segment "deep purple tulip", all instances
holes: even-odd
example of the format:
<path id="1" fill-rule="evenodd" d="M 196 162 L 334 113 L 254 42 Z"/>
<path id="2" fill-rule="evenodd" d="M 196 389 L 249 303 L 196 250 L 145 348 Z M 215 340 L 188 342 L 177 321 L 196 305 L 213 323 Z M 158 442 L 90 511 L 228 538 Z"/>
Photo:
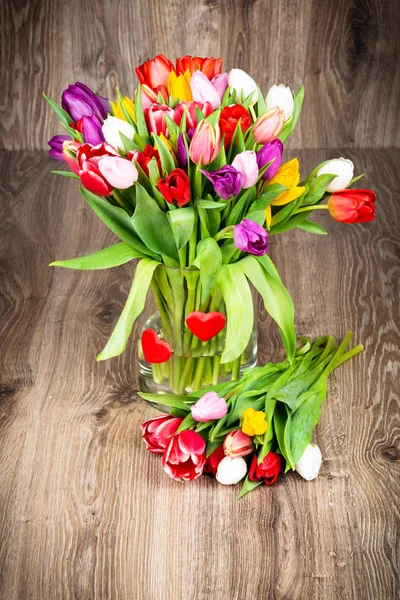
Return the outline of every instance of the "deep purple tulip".
<path id="1" fill-rule="evenodd" d="M 82 127 L 82 131 L 85 142 L 95 146 L 105 141 L 105 139 L 102 130 L 102 121 L 94 114 L 90 116 L 84 116 L 81 121 Z"/>
<path id="2" fill-rule="evenodd" d="M 62 107 L 66 110 L 73 120 L 75 122 L 79 121 L 83 116 L 90 116 L 94 114 L 102 121 L 107 117 L 107 114 L 110 110 L 109 102 L 107 99 L 97 95 L 85 85 L 80 82 L 76 82 L 75 85 L 70 85 L 62 94 Z"/>
<path id="3" fill-rule="evenodd" d="M 233 166 L 227 165 L 213 172 L 201 171 L 211 182 L 213 184 L 215 192 L 222 198 L 227 200 L 239 193 L 243 184 L 243 175 L 236 169 Z"/>
<path id="4" fill-rule="evenodd" d="M 240 224 L 235 225 L 234 230 L 234 243 L 237 248 L 243 251 L 256 256 L 260 256 L 266 254 L 268 251 L 268 234 L 266 230 L 256 222 L 248 219 L 243 219 Z"/>
<path id="5" fill-rule="evenodd" d="M 265 171 L 262 176 L 263 180 L 267 181 L 273 178 L 276 174 L 281 164 L 282 160 L 283 144 L 278 138 L 272 141 L 265 144 L 257 153 L 257 162 L 260 169 L 261 169 L 269 162 L 273 160 L 272 164 Z"/>
<path id="6" fill-rule="evenodd" d="M 186 169 L 188 160 L 187 157 L 187 153 L 184 141 L 183 133 L 180 133 L 177 140 L 177 157 L 179 165 L 181 168 Z"/>
<path id="7" fill-rule="evenodd" d="M 63 147 L 63 142 L 67 140 L 72 140 L 68 135 L 54 135 L 48 143 L 51 149 L 49 151 L 49 155 L 53 158 L 62 162 L 66 162 L 64 158 L 62 153 Z"/>

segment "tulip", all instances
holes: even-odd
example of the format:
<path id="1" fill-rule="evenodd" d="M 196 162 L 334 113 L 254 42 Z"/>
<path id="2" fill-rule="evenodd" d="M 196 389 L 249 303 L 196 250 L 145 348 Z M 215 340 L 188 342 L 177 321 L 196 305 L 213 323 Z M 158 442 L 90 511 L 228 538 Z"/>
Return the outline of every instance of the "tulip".
<path id="1" fill-rule="evenodd" d="M 228 433 L 223 442 L 224 451 L 226 455 L 232 458 L 245 456 L 251 453 L 254 449 L 253 442 L 251 437 L 243 433 L 242 430 L 238 429 Z"/>
<path id="2" fill-rule="evenodd" d="M 209 172 L 202 170 L 201 171 L 204 176 L 212 182 L 215 191 L 219 197 L 227 200 L 239 194 L 243 184 L 243 175 L 236 169 L 233 166 L 227 165 L 216 171 Z"/>
<path id="3" fill-rule="evenodd" d="M 188 69 L 184 74 L 177 75 L 173 70 L 168 77 L 167 87 L 168 95 L 173 98 L 174 102 L 185 101 L 192 101 L 191 82 L 191 75 Z"/>
<path id="4" fill-rule="evenodd" d="M 145 174 L 149 177 L 149 170 L 148 166 L 151 160 L 155 157 L 160 174 L 162 170 L 160 158 L 158 150 L 147 144 L 143 151 L 130 151 L 126 158 L 129 160 L 137 162 Z"/>
<path id="5" fill-rule="evenodd" d="M 79 144 L 75 151 L 77 160 L 80 166 L 84 160 L 90 159 L 94 157 L 111 156 L 115 156 L 120 157 L 116 149 L 110 145 L 104 142 L 103 142 L 95 146 L 93 146 L 87 143 L 83 144 Z M 72 144 L 69 144 L 68 148 L 71 149 Z"/>
<path id="6" fill-rule="evenodd" d="M 97 95 L 85 85 L 77 81 L 74 85 L 70 85 L 62 94 L 62 106 L 64 110 L 66 110 L 75 123 L 78 121 L 84 116 L 90 116 L 94 114 L 102 121 L 105 119 L 110 109 L 109 102 L 106 98 Z"/>
<path id="7" fill-rule="evenodd" d="M 85 188 L 97 195 L 106 196 L 110 194 L 114 186 L 110 184 L 101 172 L 99 166 L 100 159 L 106 156 L 110 156 L 119 158 L 118 154 L 114 148 L 104 142 L 96 146 L 92 146 L 89 144 L 82 144 L 71 142 L 64 142 L 65 156 L 69 155 L 69 160 L 72 160 L 70 165 L 73 171 L 80 176 L 81 181 Z M 76 163 L 73 159 L 72 153 L 76 152 Z"/>
<path id="8" fill-rule="evenodd" d="M 83 133 L 84 141 L 94 146 L 95 146 L 101 143 L 105 140 L 102 130 L 102 121 L 94 114 L 90 116 L 83 116 L 81 120 L 77 124 L 77 129 Z"/>
<path id="9" fill-rule="evenodd" d="M 342 192 L 337 192 L 331 195 L 328 201 L 328 208 L 331 215 L 335 220 L 345 223 L 353 223 L 368 222 L 374 220 L 376 215 L 374 204 L 376 200 L 376 195 L 372 190 L 360 189 L 350 189 Z"/>
<path id="10" fill-rule="evenodd" d="M 212 84 L 205 74 L 200 71 L 196 71 L 192 76 L 190 83 L 190 87 L 192 96 L 194 101 L 203 102 L 203 103 L 207 101 L 210 102 L 214 110 L 219 108 L 221 104 L 221 99 L 217 91 Z"/>
<path id="11" fill-rule="evenodd" d="M 67 162 L 67 161 L 63 153 L 63 143 L 66 141 L 71 141 L 71 138 L 67 135 L 57 135 L 52 137 L 48 144 L 50 146 L 50 150 L 48 152 L 51 157 L 55 159 L 63 162 Z"/>
<path id="12" fill-rule="evenodd" d="M 349 186 L 354 174 L 354 165 L 351 160 L 340 157 L 340 158 L 331 160 L 324 164 L 317 172 L 317 176 L 325 174 L 333 174 L 338 175 L 331 182 L 327 188 L 328 193 L 340 192 Z"/>
<path id="13" fill-rule="evenodd" d="M 191 406 L 191 410 L 192 416 L 195 421 L 202 422 L 223 418 L 227 414 L 228 408 L 226 401 L 224 398 L 219 397 L 217 393 L 210 391 L 203 395 L 196 403 Z"/>
<path id="14" fill-rule="evenodd" d="M 136 68 L 135 70 L 140 83 L 148 85 L 153 90 L 160 86 L 167 86 L 167 83 L 169 75 L 174 69 L 173 63 L 161 53 L 152 59 L 145 62 Z"/>
<path id="15" fill-rule="evenodd" d="M 277 196 L 277 197 L 271 204 L 275 206 L 280 206 L 285 205 L 299 198 L 305 192 L 305 187 L 298 185 L 300 178 L 298 158 L 295 158 L 283 164 L 278 170 L 275 176 L 269 181 L 269 185 L 278 183 L 284 186 L 288 189 Z M 270 228 L 272 217 L 271 205 L 269 205 L 266 210 L 266 218 L 267 228 Z"/>
<path id="16" fill-rule="evenodd" d="M 271 87 L 265 99 L 266 104 L 268 112 L 271 108 L 277 107 L 283 111 L 284 111 L 284 120 L 285 122 L 292 116 L 294 108 L 294 101 L 293 94 L 290 88 L 284 86 L 284 83 L 279 85 L 275 85 Z"/>
<path id="17" fill-rule="evenodd" d="M 250 104 L 252 106 L 257 103 L 258 97 L 258 90 L 257 85 L 253 79 L 244 71 L 240 69 L 232 69 L 228 75 L 228 80 L 229 86 L 235 90 L 236 94 L 236 102 L 240 104 L 252 94 Z"/>
<path id="18" fill-rule="evenodd" d="M 212 473 L 215 477 L 217 472 L 218 466 L 221 461 L 225 456 L 223 445 L 220 445 L 206 460 L 205 469 L 204 467 L 204 472 L 208 472 Z"/>
<path id="19" fill-rule="evenodd" d="M 177 141 L 177 145 L 176 154 L 178 162 L 181 168 L 186 169 L 188 161 L 186 146 L 184 142 L 184 135 L 185 134 L 181 133 L 178 136 Z"/>
<path id="20" fill-rule="evenodd" d="M 257 153 L 257 163 L 260 170 L 267 164 L 272 161 L 273 161 L 270 165 L 264 172 L 261 178 L 266 181 L 272 179 L 276 174 L 281 164 L 282 158 L 283 146 L 282 142 L 278 138 L 264 145 Z"/>
<path id="21" fill-rule="evenodd" d="M 249 480 L 256 482 L 263 480 L 265 484 L 272 485 L 277 479 L 281 470 L 282 461 L 281 456 L 271 451 L 270 450 L 259 465 L 258 462 L 258 457 L 254 454 L 249 472 Z"/>
<path id="22" fill-rule="evenodd" d="M 126 189 L 132 186 L 134 182 L 138 180 L 138 171 L 131 161 L 119 157 L 111 156 L 105 156 L 100 159 L 98 165 L 100 172 L 110 185 L 119 189 Z"/>
<path id="23" fill-rule="evenodd" d="M 265 144 L 277 138 L 283 129 L 284 121 L 284 111 L 276 107 L 271 109 L 262 115 L 255 121 L 252 132 L 255 141 L 260 144 Z"/>
<path id="24" fill-rule="evenodd" d="M 189 154 L 192 161 L 197 165 L 200 161 L 202 165 L 211 163 L 218 155 L 220 147 L 220 130 L 218 124 L 212 126 L 208 121 L 202 120 L 197 126 L 192 137 L 189 149 Z"/>
<path id="25" fill-rule="evenodd" d="M 192 102 L 185 101 L 180 103 L 175 107 L 174 112 L 173 119 L 177 125 L 180 125 L 184 114 L 186 109 L 186 129 L 194 129 L 197 125 L 197 119 L 196 108 L 200 109 L 205 117 L 209 116 L 213 112 L 213 108 L 210 102 L 196 102 L 192 101 Z"/>
<path id="26" fill-rule="evenodd" d="M 238 104 L 233 104 L 235 105 L 228 106 L 223 109 L 221 113 L 219 122 L 221 133 L 224 137 L 224 146 L 226 150 L 229 148 L 238 123 L 240 123 L 240 127 L 243 133 L 250 128 L 252 121 L 249 112 L 242 106 Z"/>
<path id="27" fill-rule="evenodd" d="M 268 252 L 268 234 L 266 230 L 256 222 L 248 219 L 244 219 L 238 224 L 234 226 L 233 238 L 235 246 L 240 250 L 256 256 L 262 256 Z"/>
<path id="28" fill-rule="evenodd" d="M 265 413 L 262 411 L 257 411 L 250 407 L 243 411 L 242 432 L 250 436 L 261 435 L 265 433 L 268 427 L 268 424 L 265 418 Z"/>
<path id="29" fill-rule="evenodd" d="M 226 73 L 222 73 L 222 74 L 215 76 L 211 81 L 211 82 L 219 97 L 221 102 L 223 98 L 228 87 L 228 74 Z"/>
<path id="30" fill-rule="evenodd" d="M 295 465 L 296 470 L 302 477 L 308 481 L 310 481 L 314 479 L 318 476 L 322 461 L 322 457 L 321 452 L 318 446 L 314 444 L 308 444 L 303 454 L 299 460 Z"/>
<path id="31" fill-rule="evenodd" d="M 224 485 L 232 485 L 236 484 L 246 476 L 247 470 L 247 465 L 245 460 L 240 457 L 232 458 L 229 456 L 225 456 L 219 463 L 217 470 L 216 477 L 218 482 Z"/>
<path id="32" fill-rule="evenodd" d="M 158 98 L 156 93 L 147 85 L 144 84 L 140 86 L 140 90 L 142 107 L 143 111 L 147 110 L 151 105 L 158 102 Z M 168 100 L 168 93 L 166 93 L 164 100 L 166 103 Z"/>
<path id="33" fill-rule="evenodd" d="M 127 121 L 123 109 L 123 107 L 131 119 L 135 122 L 135 113 L 134 104 L 132 100 L 127 96 L 122 98 L 122 102 L 119 98 L 115 103 L 110 101 L 112 112 L 113 112 L 113 116 L 118 118 L 124 121 Z"/>
<path id="34" fill-rule="evenodd" d="M 189 179 L 185 171 L 179 168 L 175 168 L 166 178 L 160 179 L 157 185 L 158 188 L 168 203 L 172 205 L 174 200 L 179 207 L 183 206 L 189 202 L 191 195 Z"/>
<path id="35" fill-rule="evenodd" d="M 194 57 L 187 55 L 186 56 L 177 58 L 176 65 L 176 71 L 182 74 L 189 70 L 190 74 L 192 74 L 196 71 L 200 71 L 206 75 L 210 81 L 221 73 L 222 65 L 222 58 L 210 58 Z"/>
<path id="36" fill-rule="evenodd" d="M 259 171 L 256 153 L 253 151 L 245 151 L 238 154 L 233 161 L 232 164 L 233 167 L 242 174 L 243 178 L 243 183 L 242 185 L 243 189 L 247 189 L 253 186 L 257 182 Z"/>
<path id="37" fill-rule="evenodd" d="M 88 160 L 83 160 L 79 170 L 79 176 L 84 187 L 91 192 L 99 196 L 107 196 L 113 191 L 113 187 L 102 174 L 99 168 L 98 164 L 102 157 L 94 157 Z"/>
<path id="38" fill-rule="evenodd" d="M 124 151 L 125 149 L 121 139 L 120 134 L 121 133 L 131 140 L 133 140 L 135 132 L 134 128 L 127 122 L 112 116 L 108 116 L 104 123 L 102 127 L 102 131 L 106 142 L 115 148 Z"/>
<path id="39" fill-rule="evenodd" d="M 148 419 L 140 425 L 142 432 L 142 438 L 144 441 L 149 452 L 157 454 L 163 454 L 166 446 L 169 441 L 170 437 L 174 435 L 184 419 L 169 415 L 167 416 L 160 416 Z"/>
<path id="40" fill-rule="evenodd" d="M 205 442 L 199 434 L 191 430 L 184 430 L 170 438 L 165 449 L 162 459 L 162 463 L 163 467 L 170 477 L 177 480 L 191 481 L 197 479 L 203 472 L 206 460 L 205 451 Z"/>
<path id="41" fill-rule="evenodd" d="M 62 153 L 64 160 L 75 174 L 79 175 L 79 166 L 77 160 L 76 153 L 77 155 L 78 150 L 82 145 L 80 142 L 68 140 L 63 141 Z"/>
<path id="42" fill-rule="evenodd" d="M 169 136 L 169 131 L 165 119 L 165 115 L 168 115 L 172 119 L 174 112 L 169 106 L 157 103 L 150 106 L 144 113 L 147 126 L 149 133 L 154 133 L 158 135 L 164 134 L 163 135 L 168 138 Z"/>

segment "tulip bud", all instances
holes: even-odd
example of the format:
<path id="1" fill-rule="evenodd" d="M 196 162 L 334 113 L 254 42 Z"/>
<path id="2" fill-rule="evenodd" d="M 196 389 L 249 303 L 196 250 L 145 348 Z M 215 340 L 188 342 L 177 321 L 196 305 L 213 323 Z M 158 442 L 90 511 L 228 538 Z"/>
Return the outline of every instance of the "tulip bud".
<path id="1" fill-rule="evenodd" d="M 242 103 L 242 96 L 244 100 L 252 93 L 250 104 L 252 106 L 257 103 L 258 97 L 258 90 L 256 82 L 244 71 L 240 69 L 232 69 L 228 75 L 228 81 L 229 85 L 236 91 L 236 102 L 240 104 Z"/>
<path id="2" fill-rule="evenodd" d="M 210 420 L 219 419 L 223 418 L 227 413 L 228 407 L 225 399 L 218 396 L 217 392 L 210 391 L 203 395 L 191 408 L 192 415 L 195 420 L 199 422 L 206 422 Z"/>
<path id="3" fill-rule="evenodd" d="M 350 183 L 354 174 L 354 165 L 351 160 L 340 157 L 340 158 L 331 160 L 326 163 L 318 170 L 317 175 L 318 176 L 325 174 L 333 174 L 338 175 L 331 182 L 327 188 L 328 193 L 338 192 L 344 190 Z"/>
<path id="4" fill-rule="evenodd" d="M 217 91 L 206 75 L 200 71 L 196 71 L 192 76 L 190 82 L 190 87 L 192 95 L 193 100 L 199 102 L 205 103 L 206 101 L 210 102 L 214 110 L 218 108 L 221 104 L 221 100 L 219 95 Z"/>
<path id="5" fill-rule="evenodd" d="M 322 458 L 321 452 L 318 446 L 314 444 L 308 444 L 302 456 L 296 464 L 295 467 L 297 472 L 305 479 L 309 481 L 313 480 L 318 476 L 319 472 L 321 466 Z"/>
<path id="6" fill-rule="evenodd" d="M 126 189 L 132 186 L 134 182 L 138 180 L 138 171 L 131 161 L 119 157 L 111 156 L 104 156 L 99 159 L 98 167 L 102 175 L 107 181 L 112 186 L 119 189 Z"/>
<path id="7" fill-rule="evenodd" d="M 284 121 L 287 121 L 292 115 L 294 108 L 294 101 L 293 94 L 290 88 L 282 84 L 278 85 L 273 85 L 270 89 L 265 99 L 266 104 L 268 112 L 271 108 L 277 107 L 284 111 Z"/>
<path id="8" fill-rule="evenodd" d="M 247 465 L 245 460 L 240 457 L 232 458 L 229 456 L 227 456 L 219 462 L 217 471 L 216 478 L 218 482 L 224 485 L 232 485 L 237 484 L 240 480 L 244 478 L 247 472 Z"/>
<path id="9" fill-rule="evenodd" d="M 104 122 L 102 127 L 102 131 L 106 142 L 115 148 L 124 151 L 125 149 L 120 136 L 120 133 L 124 134 L 127 137 L 132 141 L 135 133 L 134 127 L 127 122 L 112 116 L 108 116 Z"/>
<path id="10" fill-rule="evenodd" d="M 245 456 L 251 453 L 254 448 L 252 438 L 238 429 L 230 432 L 225 438 L 223 444 L 224 450 L 226 455 L 232 458 Z"/>
<path id="11" fill-rule="evenodd" d="M 254 124 L 252 133 L 255 141 L 260 144 L 265 144 L 273 140 L 278 137 L 282 130 L 284 122 L 284 111 L 276 107 L 269 110 L 258 118 Z"/>
<path id="12" fill-rule="evenodd" d="M 189 149 L 190 159 L 197 165 L 200 161 L 202 165 L 211 163 L 218 156 L 220 145 L 220 130 L 218 124 L 212 126 L 209 122 L 202 120 L 197 126 L 192 137 Z"/>
<path id="13" fill-rule="evenodd" d="M 238 172 L 242 174 L 243 178 L 242 188 L 247 189 L 253 186 L 257 181 L 259 170 L 258 166 L 256 153 L 253 151 L 245 151 L 238 154 L 233 161 L 232 165 Z"/>
<path id="14" fill-rule="evenodd" d="M 157 103 L 158 100 L 157 95 L 148 85 L 144 84 L 140 86 L 140 91 L 142 107 L 143 111 L 147 110 L 152 104 Z"/>
<path id="15" fill-rule="evenodd" d="M 228 75 L 227 73 L 223 73 L 214 77 L 211 81 L 212 84 L 214 88 L 218 94 L 221 102 L 228 86 Z"/>

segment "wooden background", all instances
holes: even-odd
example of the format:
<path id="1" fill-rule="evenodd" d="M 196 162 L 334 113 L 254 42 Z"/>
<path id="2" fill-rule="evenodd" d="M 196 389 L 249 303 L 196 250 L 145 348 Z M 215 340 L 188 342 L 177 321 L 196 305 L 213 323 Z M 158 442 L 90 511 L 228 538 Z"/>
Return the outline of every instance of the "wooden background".
<path id="1" fill-rule="evenodd" d="M 398 544 L 399 506 L 399 361 L 400 202 L 398 106 L 399 102 L 398 1 L 310 1 L 106 1 L 7 0 L 1 4 L 1 33 L 0 168 L 0 600 L 391 600 L 399 596 Z M 49 261 L 89 253 L 112 243 L 113 237 L 78 196 L 74 182 L 49 175 L 54 164 L 43 151 L 50 136 L 60 130 L 40 96 L 43 89 L 56 100 L 66 85 L 79 79 L 108 96 L 116 85 L 133 92 L 135 64 L 163 50 L 172 57 L 185 53 L 222 54 L 227 67 L 244 67 L 266 88 L 281 80 L 296 88 L 306 82 L 306 106 L 286 157 L 299 156 L 303 174 L 323 159 L 342 155 L 352 159 L 366 175 L 365 185 L 377 191 L 378 216 L 375 223 L 343 227 L 325 215 L 317 215 L 331 235 L 323 238 L 296 231 L 273 238 L 270 251 L 295 302 L 297 332 L 314 337 L 329 333 L 341 338 L 349 328 L 367 348 L 363 354 L 334 373 L 315 438 L 325 457 L 319 478 L 310 484 L 292 473 L 271 488 L 264 487 L 235 503 L 236 488 L 224 487 L 206 476 L 191 484 L 176 484 L 162 471 L 159 459 L 147 453 L 140 438 L 139 422 L 157 413 L 137 397 L 135 344 L 131 343 L 120 358 L 97 364 L 94 358 L 111 331 L 129 290 L 132 266 L 88 274 L 47 268 Z M 278 359 L 282 348 L 275 327 L 260 311 L 260 360 Z"/>

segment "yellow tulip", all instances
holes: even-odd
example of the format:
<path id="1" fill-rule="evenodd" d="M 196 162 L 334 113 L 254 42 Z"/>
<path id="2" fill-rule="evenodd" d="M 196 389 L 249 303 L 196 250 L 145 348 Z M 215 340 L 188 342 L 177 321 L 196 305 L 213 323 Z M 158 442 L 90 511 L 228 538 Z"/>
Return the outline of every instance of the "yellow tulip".
<path id="1" fill-rule="evenodd" d="M 136 122 L 134 108 L 134 104 L 132 100 L 127 96 L 125 96 L 122 102 L 123 106 L 128 114 L 134 122 Z M 115 102 L 110 102 L 113 114 L 113 116 L 125 121 L 127 120 L 124 115 L 124 113 L 121 107 L 121 102 L 119 99 Z"/>
<path id="2" fill-rule="evenodd" d="M 167 87 L 168 94 L 173 97 L 174 101 L 192 101 L 192 95 L 190 85 L 191 75 L 189 70 L 186 70 L 184 74 L 176 75 L 175 71 L 171 71 L 168 78 Z"/>
<path id="3" fill-rule="evenodd" d="M 247 408 L 249 409 L 244 410 L 243 415 L 242 432 L 250 436 L 261 435 L 265 433 L 268 427 L 268 424 L 265 418 L 265 413 L 261 411 L 257 411 L 252 408 Z"/>
<path id="4" fill-rule="evenodd" d="M 305 187 L 298 185 L 300 178 L 298 158 L 295 158 L 285 163 L 281 166 L 276 174 L 268 183 L 268 185 L 277 183 L 289 188 L 277 196 L 277 197 L 271 204 L 275 206 L 283 206 L 299 198 L 305 192 Z M 267 228 L 270 228 L 272 217 L 271 205 L 269 205 L 266 210 L 266 220 Z"/>

